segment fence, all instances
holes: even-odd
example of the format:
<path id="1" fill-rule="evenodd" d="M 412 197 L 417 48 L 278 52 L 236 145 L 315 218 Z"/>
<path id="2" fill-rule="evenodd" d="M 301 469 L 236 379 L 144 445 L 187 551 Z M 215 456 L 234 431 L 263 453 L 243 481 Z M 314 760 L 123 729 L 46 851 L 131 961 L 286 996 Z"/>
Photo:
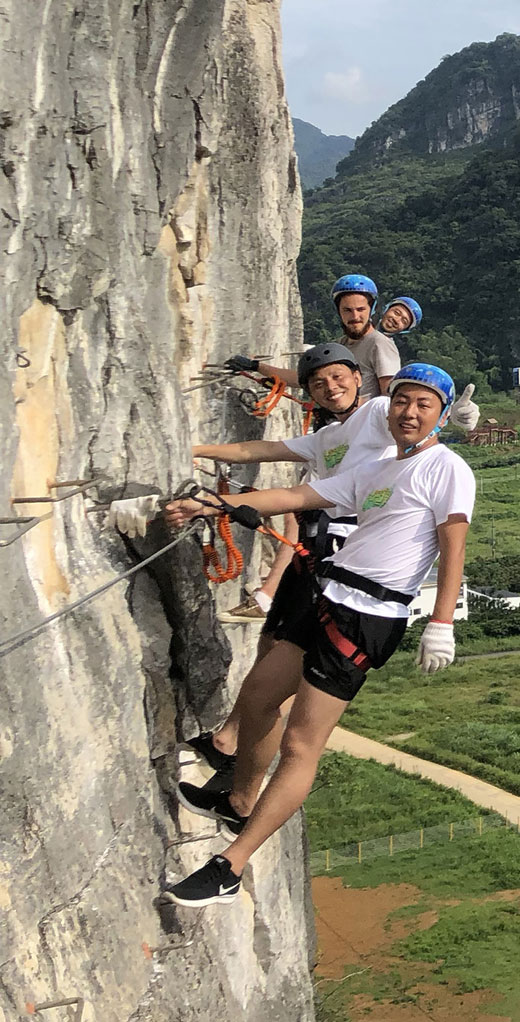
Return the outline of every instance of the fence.
<path id="1" fill-rule="evenodd" d="M 503 827 L 511 828 L 520 833 L 520 818 L 514 822 L 501 815 L 492 813 L 488 815 L 468 818 L 461 821 L 441 824 L 394 835 L 351 843 L 340 848 L 317 851 L 310 854 L 310 870 L 312 875 L 320 875 L 324 873 L 337 870 L 344 866 L 365 862 L 384 855 L 393 856 L 401 852 L 413 850 L 417 851 L 435 844 L 448 843 L 460 836 L 479 838 L 487 831 Z"/>

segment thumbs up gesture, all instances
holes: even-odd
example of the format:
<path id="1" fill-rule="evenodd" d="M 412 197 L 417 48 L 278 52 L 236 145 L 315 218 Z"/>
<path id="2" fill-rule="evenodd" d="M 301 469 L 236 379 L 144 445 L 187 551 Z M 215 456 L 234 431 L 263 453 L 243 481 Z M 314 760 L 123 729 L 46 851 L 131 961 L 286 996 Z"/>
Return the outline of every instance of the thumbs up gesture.
<path id="1" fill-rule="evenodd" d="M 476 427 L 479 419 L 480 411 L 479 406 L 471 400 L 471 398 L 475 389 L 475 385 L 470 383 L 466 387 L 462 395 L 453 405 L 450 418 L 452 423 L 466 431 L 470 431 Z"/>

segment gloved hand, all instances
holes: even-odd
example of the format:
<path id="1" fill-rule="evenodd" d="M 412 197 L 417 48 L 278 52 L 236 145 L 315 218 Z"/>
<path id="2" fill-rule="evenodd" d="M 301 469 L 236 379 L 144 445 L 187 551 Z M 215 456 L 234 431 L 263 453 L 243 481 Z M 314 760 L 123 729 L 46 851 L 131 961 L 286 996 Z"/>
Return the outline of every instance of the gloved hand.
<path id="1" fill-rule="evenodd" d="M 259 367 L 259 361 L 255 359 L 251 359 L 242 355 L 235 355 L 225 361 L 224 366 L 233 372 L 250 371 L 257 371 Z"/>
<path id="2" fill-rule="evenodd" d="M 453 624 L 430 620 L 423 632 L 421 637 L 416 664 L 420 666 L 424 673 L 433 673 L 448 666 L 455 658 L 455 645 Z"/>
<path id="3" fill-rule="evenodd" d="M 472 395 L 475 389 L 475 385 L 468 384 L 460 398 L 453 404 L 450 419 L 453 424 L 467 431 L 475 429 L 478 423 L 480 412 L 479 406 L 471 400 Z"/>
<path id="4" fill-rule="evenodd" d="M 159 495 L 154 494 L 144 496 L 114 501 L 111 503 L 109 515 L 109 524 L 128 536 L 131 540 L 137 535 L 142 537 L 146 536 L 147 523 L 153 519 L 159 510 Z"/>

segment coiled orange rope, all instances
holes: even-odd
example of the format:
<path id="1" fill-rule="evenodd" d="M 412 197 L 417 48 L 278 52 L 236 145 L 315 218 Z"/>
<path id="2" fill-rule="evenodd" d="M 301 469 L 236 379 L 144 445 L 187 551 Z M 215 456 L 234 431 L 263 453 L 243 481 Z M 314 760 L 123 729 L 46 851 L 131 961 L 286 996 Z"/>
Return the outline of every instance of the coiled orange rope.
<path id="1" fill-rule="evenodd" d="M 207 579 L 217 584 L 236 579 L 241 574 L 243 567 L 243 557 L 241 552 L 235 544 L 232 535 L 230 519 L 228 515 L 220 515 L 217 525 L 218 532 L 224 546 L 226 557 L 226 563 L 224 567 L 213 541 L 214 533 L 210 542 L 203 545 L 203 571 Z M 229 487 L 224 478 L 220 476 L 217 487 L 217 493 L 224 495 L 229 493 Z"/>

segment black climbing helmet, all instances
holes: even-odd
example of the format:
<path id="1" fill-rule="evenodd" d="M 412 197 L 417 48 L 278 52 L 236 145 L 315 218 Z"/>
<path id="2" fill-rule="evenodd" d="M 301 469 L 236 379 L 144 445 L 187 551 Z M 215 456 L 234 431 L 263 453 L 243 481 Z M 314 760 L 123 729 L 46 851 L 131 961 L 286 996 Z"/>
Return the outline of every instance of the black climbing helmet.
<path id="1" fill-rule="evenodd" d="M 315 370 L 333 364 L 343 364 L 347 366 L 353 371 L 359 371 L 359 367 L 346 347 L 340 343 L 331 342 L 316 345 L 301 356 L 298 363 L 298 380 L 301 387 L 307 390 L 308 379 Z"/>

